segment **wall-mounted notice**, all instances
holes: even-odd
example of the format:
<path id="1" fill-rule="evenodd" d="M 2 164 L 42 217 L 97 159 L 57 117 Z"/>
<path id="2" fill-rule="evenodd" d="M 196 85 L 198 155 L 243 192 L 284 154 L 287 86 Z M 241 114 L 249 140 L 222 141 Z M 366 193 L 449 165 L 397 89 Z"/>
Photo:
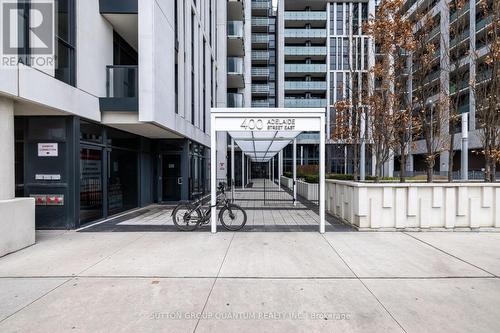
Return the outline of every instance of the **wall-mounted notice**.
<path id="1" fill-rule="evenodd" d="M 38 143 L 38 156 L 41 157 L 57 157 L 58 155 L 58 143 Z"/>

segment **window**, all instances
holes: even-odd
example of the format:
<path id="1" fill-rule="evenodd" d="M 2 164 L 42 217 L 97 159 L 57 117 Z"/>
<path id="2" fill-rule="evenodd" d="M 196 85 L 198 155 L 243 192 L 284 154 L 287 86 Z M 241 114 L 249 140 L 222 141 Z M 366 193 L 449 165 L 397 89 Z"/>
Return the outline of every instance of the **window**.
<path id="1" fill-rule="evenodd" d="M 332 38 L 331 41 L 330 48 L 331 52 L 330 57 L 330 66 L 331 70 L 336 70 L 337 68 L 337 53 L 336 38 Z"/>
<path id="2" fill-rule="evenodd" d="M 343 4 L 341 3 L 337 3 L 337 16 L 336 23 L 337 35 L 342 35 L 343 33 Z"/>
<path id="3" fill-rule="evenodd" d="M 56 51 L 57 65 L 55 71 L 55 78 L 73 86 L 76 84 L 75 48 L 75 4 L 74 0 L 57 0 L 57 13 L 56 13 L 58 24 L 56 31 Z"/>

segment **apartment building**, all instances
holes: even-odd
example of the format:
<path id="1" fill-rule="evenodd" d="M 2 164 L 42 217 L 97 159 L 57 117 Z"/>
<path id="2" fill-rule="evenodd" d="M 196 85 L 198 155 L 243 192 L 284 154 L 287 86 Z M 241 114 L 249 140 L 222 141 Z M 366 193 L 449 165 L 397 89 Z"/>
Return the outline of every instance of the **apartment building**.
<path id="1" fill-rule="evenodd" d="M 226 105 L 226 73 L 225 42 L 217 45 L 220 35 L 225 35 L 227 0 L 40 0 L 22 1 L 0 0 L 2 17 L 17 21 L 2 23 L 2 66 L 0 70 L 0 102 L 2 154 L 0 161 L 2 201 L 16 197 L 34 197 L 36 204 L 36 228 L 71 229 L 152 203 L 192 199 L 207 192 L 209 184 L 208 162 L 210 138 L 210 107 Z M 40 13 L 50 29 L 48 38 L 29 25 Z M 52 64 L 41 62 L 48 59 L 44 49 L 54 54 Z M 19 28 L 6 33 L 7 27 Z M 12 40 L 6 40 L 8 36 L 18 36 Z M 40 48 L 40 40 L 46 49 Z"/>
<path id="2" fill-rule="evenodd" d="M 492 19 L 491 15 L 493 0 L 471 0 L 463 1 L 461 8 L 456 8 L 457 1 L 433 0 L 408 0 L 404 6 L 405 13 L 413 21 L 428 14 L 433 25 L 428 35 L 428 43 L 434 44 L 436 49 L 435 64 L 435 70 L 428 75 L 427 84 L 432 93 L 428 101 L 438 101 L 440 92 L 450 96 L 453 101 L 456 96 L 459 103 L 457 112 L 461 115 L 468 115 L 467 126 L 461 126 L 460 122 L 440 124 L 440 133 L 446 134 L 453 133 L 455 138 L 453 165 L 453 171 L 449 168 L 449 155 L 447 151 L 442 152 L 436 162 L 435 171 L 444 174 L 453 172 L 455 178 L 460 178 L 462 158 L 462 137 L 468 137 L 468 148 L 467 157 L 469 174 L 476 174 L 481 178 L 481 171 L 484 167 L 484 156 L 480 154 L 481 145 L 475 109 L 475 95 L 470 86 L 471 81 L 480 81 L 491 74 L 485 73 L 482 64 L 488 52 L 485 36 Z M 425 171 L 425 147 L 424 140 L 419 140 L 414 143 L 407 165 L 407 171 Z M 408 89 L 410 97 L 415 96 L 417 88 L 410 81 Z M 411 61 L 410 65 L 412 74 L 417 70 Z M 488 8 L 486 13 L 482 8 L 481 3 L 486 3 Z M 450 111 L 449 107 L 444 109 L 444 114 L 449 115 Z"/>

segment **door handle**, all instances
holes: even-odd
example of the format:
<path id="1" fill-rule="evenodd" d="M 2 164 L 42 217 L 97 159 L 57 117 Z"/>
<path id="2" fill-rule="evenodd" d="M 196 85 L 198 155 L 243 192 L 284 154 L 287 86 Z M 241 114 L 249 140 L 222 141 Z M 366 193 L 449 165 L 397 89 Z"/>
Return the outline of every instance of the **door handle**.
<path id="1" fill-rule="evenodd" d="M 179 184 L 177 185 L 182 185 L 183 182 L 182 177 L 178 177 L 177 183 Z"/>

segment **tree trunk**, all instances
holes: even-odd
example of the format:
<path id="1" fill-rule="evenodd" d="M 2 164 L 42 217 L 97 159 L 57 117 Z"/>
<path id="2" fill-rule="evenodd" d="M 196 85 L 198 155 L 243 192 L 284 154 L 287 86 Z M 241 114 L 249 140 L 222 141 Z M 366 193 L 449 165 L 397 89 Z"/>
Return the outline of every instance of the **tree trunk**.
<path id="1" fill-rule="evenodd" d="M 404 149 L 404 147 L 401 147 L 400 150 L 401 154 L 400 152 L 400 182 L 403 183 L 405 182 L 406 178 L 405 170 L 406 166 L 406 155 Z"/>
<path id="2" fill-rule="evenodd" d="M 354 144 L 353 150 L 353 177 L 354 181 L 359 181 L 359 149 L 358 144 Z"/>
<path id="3" fill-rule="evenodd" d="M 491 168 L 490 166 L 491 177 L 490 175 L 491 182 L 496 182 L 496 161 L 493 157 L 491 160 Z"/>
<path id="4" fill-rule="evenodd" d="M 488 150 L 486 148 L 485 153 L 485 168 L 484 181 L 486 182 L 490 182 L 491 180 L 491 173 L 490 166 L 491 168 L 491 163 Z"/>
<path id="5" fill-rule="evenodd" d="M 430 156 L 429 155 L 426 162 L 427 166 L 427 171 L 426 169 L 427 175 L 427 181 L 428 183 L 432 183 L 433 182 L 434 164 L 435 164 L 434 157 Z"/>
<path id="6" fill-rule="evenodd" d="M 448 166 L 448 182 L 453 182 L 453 173 L 454 153 L 454 139 L 455 135 L 452 133 L 450 133 L 450 145 L 449 149 Z"/>

